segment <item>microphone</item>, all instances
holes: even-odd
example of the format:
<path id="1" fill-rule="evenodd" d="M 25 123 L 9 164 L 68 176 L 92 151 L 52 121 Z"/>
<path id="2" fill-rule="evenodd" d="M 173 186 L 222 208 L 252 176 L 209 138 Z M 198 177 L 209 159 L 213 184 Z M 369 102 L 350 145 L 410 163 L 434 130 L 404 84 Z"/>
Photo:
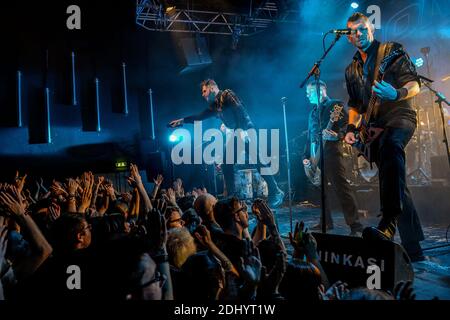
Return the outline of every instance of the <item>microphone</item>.
<path id="1" fill-rule="evenodd" d="M 356 30 L 353 30 L 349 28 L 345 28 L 347 29 L 333 29 L 328 32 L 340 35 L 346 35 L 355 34 L 356 32 Z"/>

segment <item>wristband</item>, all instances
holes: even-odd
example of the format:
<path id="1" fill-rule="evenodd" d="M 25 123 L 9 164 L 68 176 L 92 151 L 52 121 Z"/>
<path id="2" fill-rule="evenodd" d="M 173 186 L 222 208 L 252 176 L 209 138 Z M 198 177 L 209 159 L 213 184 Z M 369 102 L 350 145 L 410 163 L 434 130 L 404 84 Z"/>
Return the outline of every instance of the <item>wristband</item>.
<path id="1" fill-rule="evenodd" d="M 407 97 L 408 93 L 408 89 L 403 87 L 399 89 L 396 89 L 397 95 L 396 99 L 395 100 L 395 101 L 399 101 L 405 99 L 403 98 Z"/>

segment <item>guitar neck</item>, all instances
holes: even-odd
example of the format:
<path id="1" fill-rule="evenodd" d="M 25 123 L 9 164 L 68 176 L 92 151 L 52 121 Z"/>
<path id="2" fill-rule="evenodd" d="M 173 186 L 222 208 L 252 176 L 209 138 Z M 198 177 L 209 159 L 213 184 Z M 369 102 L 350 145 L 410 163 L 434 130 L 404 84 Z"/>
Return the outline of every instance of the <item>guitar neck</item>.
<path id="1" fill-rule="evenodd" d="M 371 98 L 370 98 L 367 110 L 364 116 L 365 122 L 368 124 L 372 116 L 376 105 L 378 100 L 377 96 L 375 95 L 373 91 L 372 90 Z M 382 74 L 379 74 L 379 75 L 376 80 L 377 82 L 381 82 L 383 79 L 384 78 Z"/>

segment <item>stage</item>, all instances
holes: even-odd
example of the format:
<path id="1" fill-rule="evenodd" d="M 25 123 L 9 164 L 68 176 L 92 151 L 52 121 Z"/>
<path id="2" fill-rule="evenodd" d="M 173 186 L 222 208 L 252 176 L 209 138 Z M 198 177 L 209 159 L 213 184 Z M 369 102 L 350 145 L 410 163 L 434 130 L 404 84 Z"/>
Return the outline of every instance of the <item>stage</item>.
<path id="1" fill-rule="evenodd" d="M 414 273 L 414 286 L 418 300 L 430 300 L 436 297 L 442 300 L 450 300 L 450 247 L 445 247 L 436 249 L 423 251 L 427 258 L 425 261 L 413 263 Z M 421 244 L 423 249 L 446 244 L 447 242 L 446 237 L 447 225 L 439 224 L 431 224 L 423 223 L 423 228 L 426 239 Z M 303 221 L 308 228 L 318 223 L 321 211 L 319 207 L 310 207 L 311 203 L 307 204 L 296 203 L 293 207 L 293 224 L 295 227 L 295 221 Z M 276 210 L 276 215 L 280 232 L 283 236 L 288 252 L 292 254 L 292 247 L 289 243 L 288 236 L 290 229 L 289 207 L 284 207 Z M 334 229 L 330 231 L 331 234 L 348 235 L 350 231 L 346 225 L 343 216 L 341 212 L 333 211 Z M 370 216 L 365 217 L 361 214 L 361 222 L 366 226 L 377 225 L 378 218 Z M 254 217 L 250 214 L 250 228 L 256 223 Z M 401 243 L 397 233 L 395 241 Z"/>

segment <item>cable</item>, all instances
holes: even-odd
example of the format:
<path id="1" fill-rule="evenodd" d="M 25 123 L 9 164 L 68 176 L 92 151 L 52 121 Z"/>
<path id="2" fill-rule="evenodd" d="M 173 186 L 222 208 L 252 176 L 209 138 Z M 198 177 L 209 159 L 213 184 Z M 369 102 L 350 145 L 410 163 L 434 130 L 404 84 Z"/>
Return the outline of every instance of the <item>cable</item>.
<path id="1" fill-rule="evenodd" d="M 328 34 L 330 34 L 330 31 L 326 32 L 328 33 L 325 33 L 322 39 L 323 50 L 324 54 L 326 50 L 325 45 L 325 40 Z"/>

